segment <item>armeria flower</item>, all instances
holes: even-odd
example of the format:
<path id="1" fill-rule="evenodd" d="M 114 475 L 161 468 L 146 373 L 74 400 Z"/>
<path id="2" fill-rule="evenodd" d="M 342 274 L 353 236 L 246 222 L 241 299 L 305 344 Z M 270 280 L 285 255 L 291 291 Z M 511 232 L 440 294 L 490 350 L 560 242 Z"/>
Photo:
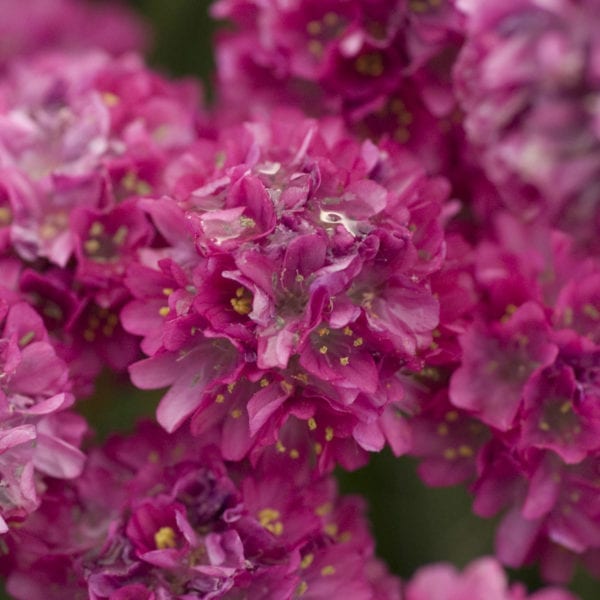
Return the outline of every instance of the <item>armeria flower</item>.
<path id="1" fill-rule="evenodd" d="M 69 363 L 78 394 L 88 387 L 103 363 L 122 371 L 139 356 L 135 339 L 121 328 L 118 313 L 130 295 L 122 283 L 129 265 L 136 262 L 165 226 L 155 231 L 140 204 L 142 196 L 160 196 L 169 187 L 164 177 L 167 166 L 193 139 L 199 109 L 197 89 L 193 83 L 170 83 L 144 67 L 140 59 L 132 55 L 114 59 L 104 53 L 88 51 L 77 55 L 51 53 L 12 63 L 0 82 L 0 201 L 4 217 L 6 247 L 30 265 L 20 285 L 33 303 L 39 305 L 49 327 L 53 330 L 62 357 Z"/>
<path id="2" fill-rule="evenodd" d="M 233 112 L 247 116 L 253 107 L 272 107 L 283 100 L 300 107 L 310 114 L 343 114 L 362 136 L 376 137 L 386 135 L 414 150 L 432 172 L 453 175 L 451 165 L 457 150 L 462 144 L 450 78 L 451 68 L 462 42 L 464 18 L 452 2 L 418 1 L 413 2 L 356 0 L 351 2 L 298 0 L 286 3 L 249 0 L 221 0 L 214 3 L 212 15 L 233 20 L 234 29 L 221 34 L 217 39 L 216 56 L 220 101 L 229 104 Z M 242 106 L 237 99 L 241 89 L 254 98 L 251 107 Z"/>
<path id="3" fill-rule="evenodd" d="M 585 252 L 599 253 L 596 234 L 600 221 L 600 208 L 597 200 L 600 151 L 598 132 L 598 62 L 599 42 L 594 1 L 575 2 L 563 1 L 548 3 L 522 0 L 494 5 L 482 2 L 461 2 L 467 16 L 467 39 L 454 71 L 459 99 L 465 114 L 465 127 L 470 140 L 480 153 L 481 164 L 497 187 L 506 204 L 528 220 L 535 218 L 576 235 L 576 242 Z"/>
<path id="4" fill-rule="evenodd" d="M 423 567 L 417 571 L 411 580 L 407 583 L 404 596 L 405 600 L 546 600 L 576 600 L 575 596 L 565 590 L 557 588 L 546 588 L 529 595 L 523 585 L 519 583 L 509 584 L 507 577 L 500 565 L 495 559 L 486 557 L 472 562 L 460 574 L 453 565 L 442 563 Z"/>
<path id="5" fill-rule="evenodd" d="M 130 438 L 115 438 L 91 453 L 85 472 L 76 482 L 58 486 L 50 479 L 43 504 L 7 541 L 11 553 L 7 587 L 14 598 L 88 598 L 229 598 L 238 595 L 248 598 L 322 598 L 324 594 L 343 595 L 358 599 L 400 599 L 398 582 L 385 572 L 373 555 L 373 545 L 363 519 L 364 505 L 356 497 L 338 498 L 333 480 L 315 475 L 308 463 L 274 452 L 264 454 L 254 470 L 245 463 L 225 465 L 215 448 L 182 432 L 168 435 L 156 425 L 146 423 Z M 108 486 L 114 493 L 104 493 Z"/>
<path id="6" fill-rule="evenodd" d="M 494 214 L 494 227 L 472 252 L 463 252 L 432 277 L 432 288 L 439 291 L 440 305 L 450 307 L 436 331 L 436 347 L 419 373 L 400 372 L 405 384 L 404 411 L 410 418 L 411 452 L 420 459 L 419 474 L 428 485 L 450 485 L 464 480 L 470 484 L 474 495 L 474 511 L 481 516 L 492 516 L 505 509 L 506 513 L 495 537 L 499 559 L 510 567 L 540 561 L 543 576 L 551 580 L 568 581 L 577 562 L 592 562 L 599 545 L 600 514 L 596 505 L 600 423 L 597 325 L 599 263 L 596 258 L 579 259 L 579 249 L 570 236 L 539 224 L 528 225 L 502 211 Z M 459 285 L 449 289 L 444 280 L 447 270 Z M 462 301 L 457 307 L 455 295 Z"/>
<path id="7" fill-rule="evenodd" d="M 151 72 L 133 55 L 114 60 L 104 54 L 88 52 L 76 57 L 63 54 L 44 55 L 32 61 L 16 64 L 0 83 L 4 98 L 0 111 L 0 165 L 11 241 L 20 256 L 29 262 L 41 256 L 60 266 L 65 266 L 75 251 L 76 239 L 73 230 L 81 228 L 83 219 L 72 214 L 75 208 L 84 214 L 96 216 L 99 224 L 93 229 L 94 219 L 88 216 L 85 231 L 77 231 L 83 245 L 89 241 L 87 256 L 113 261 L 114 252 L 108 257 L 93 251 L 99 236 L 93 233 L 103 224 L 101 214 L 108 213 L 122 200 L 165 191 L 160 177 L 171 152 L 191 142 L 197 111 L 194 85 L 170 84 Z M 111 234 L 111 246 L 117 247 L 130 240 L 129 223 L 116 224 Z M 143 219 L 143 215 L 135 216 L 136 208 L 130 201 L 129 221 Z"/>
<path id="8" fill-rule="evenodd" d="M 151 356 L 129 368 L 136 386 L 146 389 L 172 385 L 158 409 L 158 421 L 171 432 L 194 413 L 194 427 L 199 433 L 214 425 L 223 428 L 224 457 L 239 459 L 253 447 L 276 443 L 278 430 L 291 414 L 316 425 L 309 428 L 322 448 L 338 437 L 355 441 L 365 450 L 380 449 L 393 432 L 381 421 L 388 405 L 399 400 L 401 393 L 391 381 L 400 366 L 417 371 L 430 346 L 438 318 L 438 303 L 430 288 L 430 278 L 443 264 L 444 248 L 439 212 L 447 189 L 445 181 L 426 178 L 415 159 L 393 146 L 355 141 L 337 120 L 316 121 L 283 109 L 272 116 L 219 130 L 215 137 L 202 140 L 170 168 L 168 175 L 176 180 L 174 196 L 141 203 L 158 228 L 166 221 L 165 245 L 143 254 L 148 266 L 158 265 L 154 272 L 132 265 L 125 280 L 136 300 L 121 312 L 125 329 L 145 337 L 143 347 Z"/>
<path id="9" fill-rule="evenodd" d="M 553 363 L 557 354 L 557 347 L 550 340 L 548 327 L 542 310 L 533 303 L 526 303 L 520 307 L 503 323 L 489 327 L 474 325 L 461 339 L 464 354 L 462 365 L 453 376 L 450 385 L 450 396 L 454 405 L 472 411 L 484 422 L 501 430 L 508 430 L 512 425 L 520 406 L 525 384 L 536 369 L 543 368 Z"/>
<path id="10" fill-rule="evenodd" d="M 84 456 L 77 448 L 87 428 L 82 419 L 64 411 L 72 405 L 73 397 L 70 392 L 70 383 L 66 364 L 58 357 L 40 317 L 27 303 L 13 300 L 9 291 L 2 288 L 0 294 L 0 472 L 2 479 L 0 498 L 0 532 L 4 533 L 10 528 L 11 522 L 20 521 L 38 506 L 43 485 L 40 480 L 41 474 L 62 478 L 74 478 L 81 472 Z"/>
<path id="11" fill-rule="evenodd" d="M 143 21 L 132 12 L 117 2 L 109 2 L 98 4 L 84 0 L 54 0 L 51 5 L 43 0 L 27 0 L 17 3 L 7 0 L 1 0 L 0 11 L 3 16 L 0 26 L 0 72 L 14 59 L 39 52 L 46 52 L 54 50 L 64 50 L 74 52 L 96 47 L 116 55 L 129 51 L 142 51 L 147 45 L 149 33 Z"/>

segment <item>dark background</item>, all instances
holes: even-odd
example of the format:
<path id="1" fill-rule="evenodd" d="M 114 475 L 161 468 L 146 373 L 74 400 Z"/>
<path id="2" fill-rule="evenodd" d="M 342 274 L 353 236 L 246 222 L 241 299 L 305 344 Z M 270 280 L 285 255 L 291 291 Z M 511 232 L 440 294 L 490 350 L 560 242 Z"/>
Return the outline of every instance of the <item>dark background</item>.
<path id="1" fill-rule="evenodd" d="M 392 570 L 406 579 L 420 566 L 437 561 L 449 561 L 460 567 L 479 556 L 493 553 L 494 520 L 481 520 L 471 514 L 469 493 L 463 488 L 427 489 L 415 475 L 415 462 L 410 459 L 395 459 L 389 452 L 373 455 L 369 466 L 353 473 L 337 473 L 343 491 L 363 494 L 369 500 L 370 516 L 379 555 L 386 560 Z M 207 15 L 208 0 L 130 0 L 130 4 L 145 16 L 154 31 L 154 44 L 149 59 L 152 65 L 168 74 L 202 77 L 209 96 L 212 69 L 211 39 L 215 26 Z M 137 414 L 152 415 L 159 396 L 135 391 L 124 381 L 117 381 L 113 375 L 105 375 L 95 397 L 82 403 L 82 410 L 90 419 L 102 439 L 109 431 L 130 431 Z M 580 594 L 583 600 L 597 600 L 600 596 L 600 584 L 579 571 L 570 589 Z M 525 580 L 533 591 L 540 584 L 535 568 L 510 573 L 512 578 Z M 0 600 L 8 597 L 0 592 Z M 117 384 L 121 392 L 115 394 Z"/>

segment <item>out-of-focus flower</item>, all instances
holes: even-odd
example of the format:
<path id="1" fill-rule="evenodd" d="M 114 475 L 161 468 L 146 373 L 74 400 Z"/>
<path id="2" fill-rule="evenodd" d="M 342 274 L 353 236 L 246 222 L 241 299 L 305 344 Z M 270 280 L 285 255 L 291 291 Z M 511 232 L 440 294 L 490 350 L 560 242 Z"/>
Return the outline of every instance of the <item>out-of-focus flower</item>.
<path id="1" fill-rule="evenodd" d="M 2 227 L 1 250 L 7 253 L 14 253 L 29 264 L 20 286 L 32 303 L 38 305 L 59 344 L 57 349 L 70 366 L 78 394 L 86 389 L 102 364 L 123 371 L 137 356 L 136 342 L 120 326 L 118 313 L 129 295 L 122 282 L 127 268 L 151 242 L 156 234 L 138 201 L 141 196 L 159 196 L 166 191 L 163 174 L 169 161 L 193 140 L 200 107 L 196 84 L 169 82 L 146 68 L 138 57 L 130 55 L 115 59 L 104 53 L 92 51 L 76 55 L 48 52 L 31 59 L 12 62 L 0 81 L 0 215 Z"/>
<path id="2" fill-rule="evenodd" d="M 599 180 L 600 166 L 600 134 L 599 130 L 600 82 L 598 68 L 600 52 L 600 38 L 596 24 L 596 4 L 592 1 L 573 2 L 564 0 L 549 3 L 525 0 L 497 3 L 470 0 L 459 3 L 467 15 L 467 40 L 454 70 L 458 96 L 465 114 L 465 126 L 468 137 L 479 153 L 479 161 L 498 189 L 505 203 L 526 220 L 537 219 L 575 235 L 577 244 L 583 251 L 599 254 L 597 230 L 600 226 Z"/>
<path id="3" fill-rule="evenodd" d="M 0 26 L 0 72 L 16 59 L 40 52 L 62 50 L 75 53 L 85 49 L 98 48 L 117 55 L 130 51 L 143 51 L 147 45 L 149 34 L 148 29 L 141 19 L 123 5 L 116 2 L 107 2 L 97 3 L 84 0 L 25 0 L 17 2 L 10 0 L 0 0 L 1 21 Z"/>
<path id="4" fill-rule="evenodd" d="M 246 116 L 258 107 L 270 107 L 284 101 L 300 107 L 311 115 L 342 114 L 360 135 L 376 138 L 383 135 L 411 148 L 431 171 L 452 176 L 455 157 L 461 146 L 460 117 L 457 111 L 450 78 L 451 68 L 462 42 L 464 17 L 451 1 L 377 1 L 365 0 L 316 2 L 312 0 L 295 0 L 291 2 L 244 0 L 221 0 L 213 4 L 213 15 L 233 21 L 234 28 L 217 37 L 216 50 L 219 95 L 222 102 L 228 104 L 231 112 Z M 240 93 L 254 98 L 250 106 L 238 102 Z"/>
<path id="5" fill-rule="evenodd" d="M 73 478 L 79 475 L 83 466 L 84 456 L 77 448 L 87 428 L 83 420 L 70 413 L 62 412 L 73 404 L 67 365 L 58 357 L 40 317 L 27 303 L 20 301 L 7 288 L 0 288 L 0 511 L 0 533 L 5 533 L 13 523 L 20 522 L 39 505 L 43 484 L 40 476 L 44 474 L 59 478 Z"/>
<path id="6" fill-rule="evenodd" d="M 249 599 L 272 598 L 320 598 L 335 594 L 359 600 L 380 599 L 399 600 L 399 583 L 385 572 L 373 555 L 373 545 L 363 517 L 364 505 L 357 497 L 338 497 L 333 479 L 316 475 L 308 463 L 274 451 L 265 453 L 254 469 L 243 463 L 225 465 L 215 447 L 184 432 L 168 435 L 156 425 L 147 423 L 130 437 L 111 439 L 104 448 L 93 451 L 83 474 L 76 482 L 58 485 L 51 480 L 41 508 L 5 541 L 10 549 L 11 572 L 7 584 L 12 597 L 31 600 L 66 597 L 77 598 L 230 598 L 239 595 Z"/>
<path id="7" fill-rule="evenodd" d="M 486 557 L 476 560 L 466 567 L 461 574 L 451 565 L 442 563 L 428 566 L 421 568 L 406 585 L 404 596 L 405 600 L 576 600 L 575 596 L 567 591 L 556 588 L 547 588 L 531 594 L 527 594 L 525 587 L 520 583 L 509 584 L 507 577 L 500 565 L 495 559 Z"/>

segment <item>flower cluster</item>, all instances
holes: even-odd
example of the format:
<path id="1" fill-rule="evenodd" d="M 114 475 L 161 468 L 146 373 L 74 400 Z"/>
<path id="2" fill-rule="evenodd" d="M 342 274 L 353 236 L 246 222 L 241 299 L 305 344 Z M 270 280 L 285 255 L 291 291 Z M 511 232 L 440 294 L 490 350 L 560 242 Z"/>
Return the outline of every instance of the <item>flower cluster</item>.
<path id="1" fill-rule="evenodd" d="M 123 281 L 126 269 L 141 247 L 150 244 L 155 234 L 135 198 L 155 187 L 160 190 L 161 171 L 172 153 L 192 139 L 198 111 L 195 85 L 169 83 L 149 70 L 133 55 L 115 59 L 97 50 L 75 56 L 61 53 L 39 55 L 10 65 L 0 80 L 0 247 L 3 281 L 0 290 L 0 364 L 2 497 L 0 509 L 3 530 L 7 519 L 17 522 L 37 506 L 43 486 L 37 473 L 74 478 L 83 466 L 83 456 L 77 449 L 88 426 L 81 418 L 63 411 L 78 397 L 88 395 L 102 364 L 121 371 L 140 355 L 136 340 L 122 329 L 117 312 L 128 297 Z"/>
<path id="2" fill-rule="evenodd" d="M 11 289 L 0 286 L 0 534 L 8 531 L 8 520 L 19 522 L 38 506 L 44 489 L 41 474 L 50 475 L 57 478 L 74 478 L 81 473 L 85 456 L 77 449 L 87 429 L 85 421 L 76 415 L 66 411 L 74 402 L 67 366 L 50 342 L 48 333 L 40 316 Z M 10 271 L 10 265 L 5 263 L 1 267 L 7 276 Z"/>
<path id="3" fill-rule="evenodd" d="M 115 2 L 92 3 L 79 0 L 18 0 L 0 0 L 0 68 L 0 72 L 9 66 L 13 60 L 40 52 L 46 52 L 51 49 L 77 52 L 96 46 L 116 55 L 129 51 L 142 51 L 147 45 L 149 32 L 141 20 L 122 5 Z"/>
<path id="4" fill-rule="evenodd" d="M 197 111 L 195 85 L 170 83 L 149 71 L 135 55 L 113 59 L 102 52 L 88 52 L 75 57 L 64 54 L 46 54 L 16 65 L 0 80 L 0 184 L 1 250 L 8 255 L 15 254 L 27 265 L 18 284 L 57 334 L 57 339 L 82 386 L 94 376 L 100 366 L 91 364 L 99 354 L 112 368 L 123 369 L 137 356 L 136 343 L 121 330 L 117 313 L 127 295 L 122 282 L 128 265 L 139 249 L 150 244 L 155 234 L 135 199 L 142 194 L 162 192 L 161 174 L 172 153 L 192 140 Z"/>
<path id="5" fill-rule="evenodd" d="M 90 455 L 83 475 L 72 483 L 50 484 L 41 507 L 10 539 L 11 570 L 7 590 L 17 599 L 89 598 L 118 600 L 191 599 L 231 598 L 234 591 L 246 599 L 281 598 L 321 599 L 328 596 L 361 599 L 400 600 L 399 585 L 373 556 L 373 545 L 363 518 L 364 506 L 359 497 L 338 497 L 333 479 L 316 475 L 309 465 L 274 451 L 263 456 L 254 470 L 243 463 L 225 464 L 214 446 L 180 431 L 170 436 L 156 424 L 144 423 L 132 437 L 114 438 Z"/>
<path id="6" fill-rule="evenodd" d="M 506 577 L 499 564 L 492 558 L 482 558 L 469 565 L 462 573 L 458 573 L 454 567 L 448 564 L 436 564 L 421 568 L 406 586 L 404 600 L 491 600 L 542 600 L 576 600 L 569 592 L 555 588 L 547 588 L 528 596 L 521 584 L 508 585 Z"/>
<path id="7" fill-rule="evenodd" d="M 497 188 L 505 204 L 526 220 L 536 219 L 574 234 L 583 251 L 599 255 L 597 233 L 600 223 L 598 180 L 600 164 L 599 102 L 600 82 L 598 68 L 600 52 L 600 37 L 596 23 L 596 4 L 590 1 L 574 2 L 563 0 L 548 3 L 520 0 L 505 3 L 463 2 L 467 17 L 467 39 L 455 68 L 456 89 L 465 117 L 464 123 L 469 139 L 480 154 L 480 163 Z"/>
<path id="8" fill-rule="evenodd" d="M 412 383 L 413 404 L 420 406 L 412 423 L 413 441 L 411 452 L 422 458 L 420 474 L 429 485 L 448 485 L 467 480 L 473 483 L 475 513 L 488 517 L 503 508 L 509 509 L 497 533 L 497 555 L 512 567 L 534 560 L 541 562 L 544 575 L 551 580 L 569 580 L 577 554 L 592 564 L 600 546 L 600 522 L 597 507 L 600 448 L 600 380 L 599 376 L 600 266 L 595 258 L 582 262 L 570 238 L 561 232 L 525 226 L 509 214 L 497 214 L 495 236 L 479 243 L 469 271 L 470 281 L 481 300 L 472 308 L 472 322 L 460 326 L 457 353 L 428 366 Z M 453 340 L 444 330 L 441 339 Z"/>
<path id="9" fill-rule="evenodd" d="M 301 106 L 310 113 L 331 114 L 342 113 L 361 135 L 373 137 L 384 135 L 414 150 L 433 172 L 447 172 L 455 162 L 455 154 L 462 141 L 455 96 L 452 92 L 451 69 L 463 40 L 464 16 L 455 6 L 454 0 L 442 2 L 438 0 L 384 1 L 361 0 L 317 2 L 313 0 L 295 0 L 288 2 L 245 0 L 220 0 L 213 5 L 213 16 L 233 20 L 235 31 L 221 34 L 216 44 L 220 98 L 236 113 L 248 110 L 238 100 L 240 93 L 253 96 L 252 109 L 263 105 L 270 106 L 285 101 Z"/>
<path id="10" fill-rule="evenodd" d="M 337 466 L 354 470 L 383 447 L 419 458 L 419 475 L 430 486 L 470 483 L 477 515 L 504 513 L 497 532 L 496 557 L 510 567 L 537 561 L 546 580 L 568 582 L 577 560 L 600 573 L 600 263 L 598 258 L 597 37 L 591 2 L 514 0 L 501 6 L 477 1 L 217 0 L 212 13 L 234 23 L 217 41 L 217 108 L 204 110 L 196 82 L 171 82 L 147 68 L 138 55 L 123 53 L 143 45 L 143 26 L 119 9 L 61 0 L 44 14 L 41 0 L 3 8 L 8 17 L 0 23 L 0 490 L 1 569 L 12 595 L 25 599 L 161 600 L 202 598 L 400 600 L 400 583 L 376 560 L 360 499 L 339 497 L 330 472 Z M 136 433 L 81 451 L 89 423 L 71 410 L 89 395 L 102 368 L 128 374 L 137 389 L 165 389 L 154 423 L 140 423 Z M 444 564 L 422 569 L 402 591 L 405 600 L 526 599 L 525 588 L 509 584 L 493 558 L 476 561 L 460 575 Z M 553 588 L 534 593 L 532 600 L 572 600 L 571 594 Z"/>
<path id="11" fill-rule="evenodd" d="M 412 157 L 397 147 L 356 141 L 337 120 L 311 120 L 294 111 L 274 111 L 269 117 L 219 129 L 214 139 L 202 138 L 169 169 L 169 177 L 177 178 L 174 194 L 142 203 L 168 244 L 145 253 L 146 264 L 132 264 L 125 282 L 136 299 L 122 310 L 124 329 L 144 337 L 142 348 L 150 357 L 129 367 L 135 385 L 144 389 L 171 386 L 158 408 L 157 419 L 170 432 L 190 417 L 192 429 L 200 436 L 218 427 L 224 458 L 237 461 L 267 445 L 277 444 L 284 453 L 280 432 L 289 423 L 302 422 L 323 470 L 338 463 L 355 468 L 364 458 L 364 450 L 380 450 L 387 437 L 399 453 L 404 447 L 402 425 L 392 409 L 401 399 L 402 387 L 395 375 L 400 367 L 420 371 L 438 321 L 439 305 L 430 288 L 430 275 L 438 270 L 445 254 L 440 216 L 447 185 L 442 181 L 428 178 Z"/>

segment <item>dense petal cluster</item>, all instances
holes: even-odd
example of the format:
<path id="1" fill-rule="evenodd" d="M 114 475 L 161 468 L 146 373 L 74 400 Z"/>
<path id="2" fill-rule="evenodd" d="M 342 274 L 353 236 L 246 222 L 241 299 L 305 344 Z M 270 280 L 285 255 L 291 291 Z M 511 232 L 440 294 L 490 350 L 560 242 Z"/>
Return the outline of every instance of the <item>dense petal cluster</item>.
<path id="1" fill-rule="evenodd" d="M 222 433 L 222 453 L 227 459 L 237 460 L 265 445 L 282 444 L 278 431 L 291 419 L 302 421 L 323 469 L 339 462 L 349 467 L 359 465 L 365 450 L 380 450 L 387 436 L 400 450 L 401 423 L 394 427 L 388 409 L 402 398 L 402 388 L 395 375 L 400 367 L 418 372 L 430 347 L 440 308 L 430 286 L 431 275 L 439 270 L 445 251 L 440 214 L 447 189 L 445 181 L 428 178 L 413 157 L 396 147 L 356 141 L 337 120 L 311 120 L 294 111 L 279 110 L 267 117 L 220 129 L 214 138 L 201 139 L 168 170 L 176 193 L 142 203 L 167 244 L 143 255 L 147 263 L 130 266 L 125 282 L 136 299 L 122 310 L 123 324 L 128 331 L 143 336 L 142 348 L 150 357 L 130 367 L 133 383 L 144 389 L 171 386 L 158 408 L 158 421 L 171 432 L 189 418 L 197 435 L 217 427 Z"/>
<path id="2" fill-rule="evenodd" d="M 422 371 L 410 384 L 412 402 L 420 408 L 412 422 L 413 444 L 411 452 L 423 458 L 419 473 L 431 485 L 447 485 L 466 480 L 473 482 L 475 513 L 489 517 L 503 508 L 508 509 L 497 535 L 498 556 L 511 567 L 535 560 L 541 561 L 544 575 L 551 580 L 569 580 L 577 555 L 591 562 L 600 548 L 600 525 L 598 477 L 600 466 L 600 353 L 598 330 L 600 323 L 600 266 L 596 259 L 581 260 L 569 236 L 543 227 L 526 226 L 508 214 L 498 214 L 494 237 L 479 243 L 471 269 L 466 271 L 481 299 L 473 310 L 472 322 L 454 328 L 459 347 Z M 443 330 L 441 339 L 448 344 L 452 337 Z"/>
<path id="3" fill-rule="evenodd" d="M 0 286 L 0 533 L 6 533 L 11 523 L 19 523 L 38 506 L 43 488 L 42 475 L 50 475 L 57 478 L 75 478 L 81 473 L 85 456 L 77 449 L 87 428 L 83 419 L 65 410 L 74 403 L 67 365 L 58 356 L 40 316 L 12 290 Z M 2 264 L 3 274 L 9 275 L 11 264 Z"/>
<path id="4" fill-rule="evenodd" d="M 41 508 L 7 539 L 12 567 L 7 589 L 17 599 L 37 600 L 59 598 L 128 599 L 132 600 L 245 598 L 312 599 L 347 596 L 357 600 L 400 600 L 399 585 L 373 556 L 373 546 L 363 517 L 364 507 L 359 498 L 338 496 L 332 479 L 315 475 L 309 464 L 278 453 L 266 453 L 253 470 L 247 463 L 225 464 L 216 448 L 185 433 L 167 434 L 155 424 L 145 423 L 131 436 L 109 440 L 105 446 L 92 452 L 83 475 L 71 484 L 50 484 Z"/>
<path id="5" fill-rule="evenodd" d="M 128 265 L 135 260 L 141 249 L 151 244 L 155 233 L 136 200 L 144 194 L 165 192 L 161 174 L 171 157 L 194 138 L 198 96 L 195 85 L 171 83 L 146 69 L 140 59 L 130 54 L 116 60 L 101 52 L 84 52 L 76 57 L 66 54 L 45 54 L 28 61 L 15 62 L 0 81 L 0 249 L 6 254 L 15 255 L 27 266 L 18 285 L 55 333 L 62 357 L 72 366 L 73 376 L 83 391 L 104 362 L 114 369 L 124 369 L 138 355 L 135 340 L 120 327 L 118 312 L 128 294 L 122 282 Z"/>
<path id="6" fill-rule="evenodd" d="M 148 31 L 141 19 L 123 5 L 116 2 L 107 2 L 97 3 L 86 0 L 24 0 L 0 0 L 0 73 L 16 58 L 50 50 L 62 50 L 75 52 L 94 47 L 101 48 L 114 55 L 118 55 L 128 51 L 141 51 L 146 47 L 148 39 Z"/>
<path id="7" fill-rule="evenodd" d="M 143 29 L 118 8 L 66 0 L 26 0 L 8 9 L 0 25 L 0 534 L 1 569 L 15 598 L 116 600 L 340 598 L 398 600 L 399 585 L 376 560 L 359 499 L 339 497 L 329 473 L 336 465 L 353 470 L 386 445 L 419 458 L 419 474 L 429 486 L 470 482 L 477 515 L 503 514 L 497 531 L 496 555 L 509 566 L 538 561 L 546 580 L 568 581 L 578 560 L 600 574 L 600 308 L 597 29 L 591 0 L 424 1 L 310 0 L 217 0 L 212 13 L 234 24 L 217 42 L 217 108 L 206 118 L 195 83 L 166 81 L 128 51 L 143 44 Z M 92 451 L 86 465 L 80 447 L 88 424 L 68 409 L 91 391 L 101 368 L 127 372 L 138 389 L 165 389 L 154 423 Z M 404 600 L 526 600 L 525 588 L 509 584 L 494 559 L 481 559 L 460 574 L 444 564 L 423 570 L 406 586 Z M 555 589 L 536 592 L 531 600 L 570 600 L 571 595 Z"/>
<path id="8" fill-rule="evenodd" d="M 461 138 L 451 80 L 451 67 L 463 41 L 463 14 L 456 9 L 454 1 L 420 0 L 405 1 L 339 0 L 294 0 L 290 2 L 243 0 L 219 0 L 212 7 L 215 16 L 233 21 L 236 30 L 221 34 L 216 43 L 220 99 L 231 106 L 233 113 L 248 110 L 239 101 L 240 90 L 253 97 L 252 107 L 277 104 L 283 100 L 300 106 L 311 113 L 342 113 L 361 135 L 373 137 L 384 135 L 412 148 L 432 171 L 438 173 L 449 168 Z"/>
<path id="9" fill-rule="evenodd" d="M 598 70 L 600 47 L 595 2 L 515 0 L 501 3 L 465 1 L 460 4 L 467 14 L 467 39 L 455 69 L 458 96 L 465 115 L 465 127 L 470 140 L 480 153 L 480 164 L 497 187 L 505 203 L 524 219 L 538 219 L 576 235 L 578 244 L 597 255 L 599 251 L 597 232 L 600 225 L 600 210 L 598 182 L 600 165 L 599 101 L 600 77 Z"/>
<path id="10" fill-rule="evenodd" d="M 451 564 L 436 564 L 421 568 L 406 585 L 404 596 L 404 600 L 542 600 L 575 600 L 574 596 L 566 591 L 555 588 L 548 588 L 529 595 L 521 584 L 515 584 L 509 585 L 505 574 L 497 561 L 492 558 L 481 558 L 467 566 L 463 572 L 459 573 Z"/>

